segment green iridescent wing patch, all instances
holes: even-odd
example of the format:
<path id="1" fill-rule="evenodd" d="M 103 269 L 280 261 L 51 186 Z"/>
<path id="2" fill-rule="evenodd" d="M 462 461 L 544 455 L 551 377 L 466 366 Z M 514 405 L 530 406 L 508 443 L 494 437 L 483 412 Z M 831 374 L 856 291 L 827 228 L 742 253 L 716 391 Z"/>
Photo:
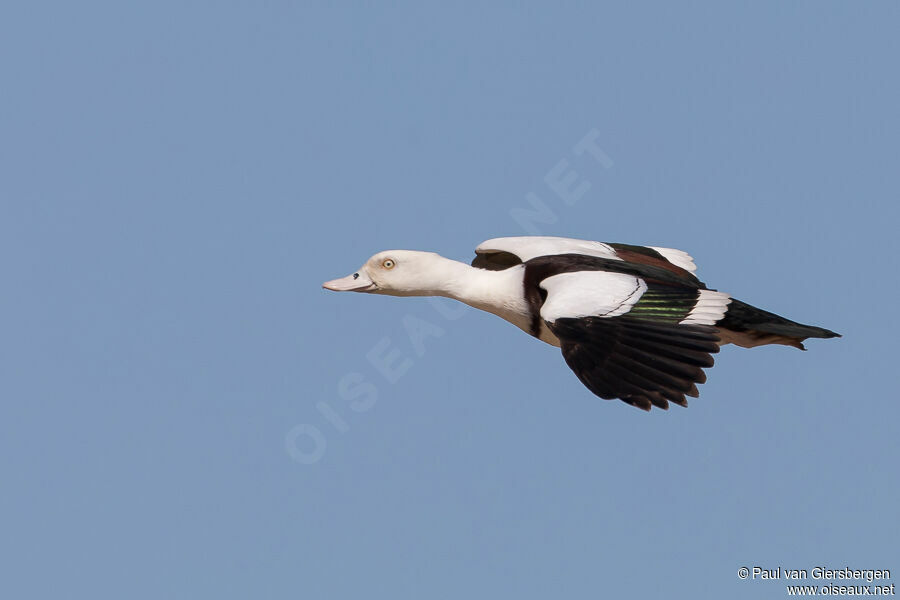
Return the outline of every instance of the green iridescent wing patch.
<path id="1" fill-rule="evenodd" d="M 628 316 L 637 319 L 676 324 L 686 319 L 691 311 L 695 307 L 698 297 L 698 290 L 692 289 L 685 289 L 654 284 L 650 284 L 638 302 L 628 311 Z"/>

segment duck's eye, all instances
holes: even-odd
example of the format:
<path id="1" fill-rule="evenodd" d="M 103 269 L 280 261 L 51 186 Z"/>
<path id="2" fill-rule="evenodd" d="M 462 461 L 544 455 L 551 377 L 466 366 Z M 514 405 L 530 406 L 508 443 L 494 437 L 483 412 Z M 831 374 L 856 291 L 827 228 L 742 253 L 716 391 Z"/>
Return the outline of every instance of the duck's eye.
<path id="1" fill-rule="evenodd" d="M 385 259 L 382 264 L 385 269 L 391 269 L 395 266 L 395 262 L 391 259 Z"/>
<path id="2" fill-rule="evenodd" d="M 354 273 L 352 277 L 353 277 L 354 280 L 358 279 L 359 275 L 358 271 L 357 273 Z"/>

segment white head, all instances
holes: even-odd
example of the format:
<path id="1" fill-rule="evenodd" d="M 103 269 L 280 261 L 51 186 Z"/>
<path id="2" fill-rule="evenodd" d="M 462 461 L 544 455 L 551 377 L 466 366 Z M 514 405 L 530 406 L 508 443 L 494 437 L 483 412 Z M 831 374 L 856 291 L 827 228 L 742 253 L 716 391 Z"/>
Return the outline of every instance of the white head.
<path id="1" fill-rule="evenodd" d="M 430 252 L 400 250 L 381 251 L 371 257 L 358 271 L 346 277 L 322 283 L 324 288 L 335 291 L 350 291 L 385 294 L 396 296 L 423 296 L 440 295 L 454 275 L 453 265 L 460 264 Z"/>

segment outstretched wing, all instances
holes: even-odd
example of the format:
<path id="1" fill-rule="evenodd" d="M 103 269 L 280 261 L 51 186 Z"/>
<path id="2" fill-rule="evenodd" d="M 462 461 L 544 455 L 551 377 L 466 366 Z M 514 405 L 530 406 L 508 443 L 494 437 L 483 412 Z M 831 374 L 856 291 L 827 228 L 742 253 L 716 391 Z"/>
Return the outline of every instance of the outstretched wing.
<path id="1" fill-rule="evenodd" d="M 598 258 L 666 269 L 683 277 L 696 281 L 695 275 L 697 268 L 689 254 L 681 250 L 658 247 L 650 247 L 548 236 L 521 236 L 490 239 L 482 243 L 475 249 L 476 255 L 471 266 L 491 270 L 502 270 L 538 257 L 571 254 Z"/>
<path id="2" fill-rule="evenodd" d="M 655 406 L 666 409 L 670 401 L 686 407 L 686 396 L 698 396 L 697 385 L 706 381 L 703 369 L 713 366 L 712 354 L 718 352 L 720 342 L 714 324 L 723 317 L 731 298 L 720 292 L 646 279 L 636 274 L 594 270 L 562 272 L 545 278 L 538 284 L 544 296 L 539 315 L 560 341 L 562 353 L 568 365 L 592 392 L 604 399 L 617 398 L 645 410 Z"/>
<path id="3" fill-rule="evenodd" d="M 521 236 L 515 237 L 496 238 L 480 243 L 475 251 L 478 256 L 488 256 L 500 253 L 508 254 L 518 258 L 519 262 L 524 262 L 540 256 L 547 256 L 563 254 L 578 254 L 613 259 L 617 259 L 615 251 L 610 245 L 601 242 L 549 236 Z"/>
<path id="4" fill-rule="evenodd" d="M 586 387 L 599 397 L 606 399 L 619 398 L 625 402 L 648 411 L 653 405 L 667 410 L 670 401 L 687 407 L 686 396 L 699 396 L 696 384 L 706 382 L 706 376 L 702 369 L 713 366 L 712 354 L 719 350 L 715 328 L 709 326 L 660 324 L 627 317 L 610 318 L 592 317 L 581 319 L 559 319 L 549 327 L 559 339 L 565 361 Z"/>

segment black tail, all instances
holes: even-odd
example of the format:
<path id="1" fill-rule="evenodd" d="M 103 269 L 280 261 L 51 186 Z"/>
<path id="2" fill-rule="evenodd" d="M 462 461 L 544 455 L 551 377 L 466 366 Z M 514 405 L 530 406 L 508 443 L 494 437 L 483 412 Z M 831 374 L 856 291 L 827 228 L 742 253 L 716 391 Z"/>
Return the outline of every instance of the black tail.
<path id="1" fill-rule="evenodd" d="M 842 337 L 838 333 L 819 327 L 800 324 L 734 299 L 729 304 L 725 317 L 716 324 L 720 331 L 723 343 L 731 342 L 744 347 L 751 347 L 767 344 L 785 344 L 805 350 L 802 341 L 808 338 L 825 338 Z"/>

